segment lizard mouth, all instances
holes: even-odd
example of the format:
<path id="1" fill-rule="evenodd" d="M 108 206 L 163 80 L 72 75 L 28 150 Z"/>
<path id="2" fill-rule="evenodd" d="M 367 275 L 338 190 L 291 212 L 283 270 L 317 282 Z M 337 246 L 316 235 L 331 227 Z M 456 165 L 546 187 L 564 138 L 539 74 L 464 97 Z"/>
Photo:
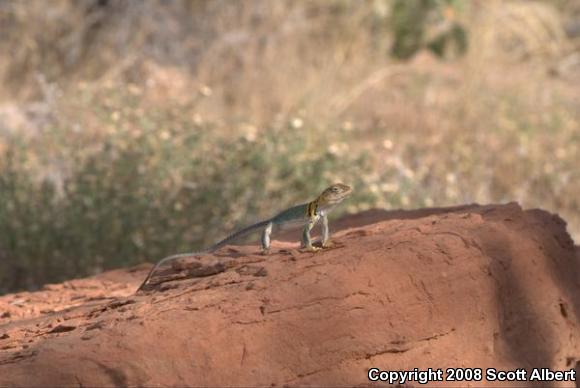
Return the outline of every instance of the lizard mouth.
<path id="1" fill-rule="evenodd" d="M 344 194 L 346 195 L 340 195 L 342 196 L 332 198 L 327 201 L 328 203 L 333 204 L 339 203 L 341 202 L 349 196 L 349 194 Z"/>
<path id="2" fill-rule="evenodd" d="M 352 190 L 350 187 L 348 190 L 343 192 L 344 193 L 336 194 L 334 195 L 328 198 L 327 198 L 326 202 L 330 204 L 334 204 L 342 202 L 345 199 L 351 195 L 352 191 Z"/>

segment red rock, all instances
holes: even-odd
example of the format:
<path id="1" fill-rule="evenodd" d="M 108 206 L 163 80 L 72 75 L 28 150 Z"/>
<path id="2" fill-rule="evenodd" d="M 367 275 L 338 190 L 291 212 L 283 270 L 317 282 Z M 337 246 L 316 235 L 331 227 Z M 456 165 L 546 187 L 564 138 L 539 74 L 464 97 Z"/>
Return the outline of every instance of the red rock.
<path id="1" fill-rule="evenodd" d="M 26 315 L 16 315 L 10 304 L 15 295 L 0 297 L 0 311 L 13 311 L 11 319 L 0 321 L 0 333 L 9 332 L 0 352 L 0 385 L 45 386 L 179 385 L 183 386 L 366 385 L 368 368 L 395 370 L 460 367 L 510 369 L 534 367 L 565 371 L 580 365 L 580 257 L 560 218 L 540 210 L 523 211 L 516 203 L 498 206 L 464 206 L 455 208 L 386 212 L 365 212 L 333 223 L 337 247 L 317 253 L 299 253 L 294 244 L 274 242 L 271 256 L 260 256 L 256 246 L 246 246 L 203 258 L 202 263 L 226 262 L 224 270 L 211 276 L 187 278 L 188 265 L 164 269 L 152 282 L 161 282 L 148 292 L 132 295 L 151 266 L 115 271 L 72 283 L 75 287 L 51 287 L 43 291 L 18 295 L 39 306 Z M 62 320 L 70 330 L 49 330 Z M 38 311 L 51 308 L 57 312 L 41 315 Z M 485 380 L 474 385 L 491 385 Z"/>

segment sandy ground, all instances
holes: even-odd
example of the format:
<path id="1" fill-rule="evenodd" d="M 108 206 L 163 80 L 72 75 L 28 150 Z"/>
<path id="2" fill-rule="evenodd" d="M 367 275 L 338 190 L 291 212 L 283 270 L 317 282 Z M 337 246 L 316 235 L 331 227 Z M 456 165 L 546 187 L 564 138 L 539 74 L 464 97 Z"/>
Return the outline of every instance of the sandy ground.
<path id="1" fill-rule="evenodd" d="M 540 210 L 524 210 L 514 204 L 477 206 L 409 211 L 368 211 L 332 222 L 336 247 L 315 253 L 300 252 L 291 232 L 279 236 L 269 257 L 260 255 L 257 245 L 229 247 L 200 259 L 184 259 L 159 272 L 146 292 L 134 293 L 151 265 L 111 271 L 95 277 L 46 286 L 39 292 L 0 296 L 0 386 L 123 386 L 128 385 L 179 386 L 368 385 L 367 372 L 372 367 L 390 371 L 435 368 L 482 368 L 483 381 L 435 382 L 431 385 L 561 386 L 578 387 L 580 383 L 571 381 L 550 383 L 534 381 L 492 382 L 485 379 L 486 367 L 507 370 L 542 368 L 580 373 L 580 252 L 566 232 L 565 224 L 559 217 Z M 403 386 L 422 386 L 415 380 Z"/>

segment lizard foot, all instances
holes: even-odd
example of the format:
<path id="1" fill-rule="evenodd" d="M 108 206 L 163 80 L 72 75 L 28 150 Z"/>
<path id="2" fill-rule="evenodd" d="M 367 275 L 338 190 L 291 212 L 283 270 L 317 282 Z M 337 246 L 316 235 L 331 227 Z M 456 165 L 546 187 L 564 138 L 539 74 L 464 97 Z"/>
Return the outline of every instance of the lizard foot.
<path id="1" fill-rule="evenodd" d="M 336 244 L 333 242 L 329 240 L 327 241 L 322 243 L 322 247 L 325 248 L 331 248 L 336 247 Z"/>
<path id="2" fill-rule="evenodd" d="M 315 252 L 320 250 L 322 249 L 317 247 L 311 245 L 303 247 L 303 250 L 307 252 Z"/>

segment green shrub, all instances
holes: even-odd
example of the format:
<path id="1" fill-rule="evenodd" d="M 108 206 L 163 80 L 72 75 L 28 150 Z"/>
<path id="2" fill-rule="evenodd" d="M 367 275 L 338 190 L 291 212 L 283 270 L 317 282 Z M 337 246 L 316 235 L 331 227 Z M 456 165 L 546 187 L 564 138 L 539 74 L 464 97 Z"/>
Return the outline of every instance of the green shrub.
<path id="1" fill-rule="evenodd" d="M 390 22 L 394 41 L 390 51 L 393 56 L 400 59 L 407 59 L 411 57 L 422 48 L 427 48 L 438 56 L 443 57 L 450 51 L 460 55 L 465 53 L 467 49 L 467 31 L 456 19 L 455 14 L 464 8 L 464 1 L 460 0 L 393 0 L 392 5 L 392 15 Z M 429 29 L 438 31 L 432 34 L 427 33 Z"/>
<path id="2" fill-rule="evenodd" d="M 95 115 L 109 131 L 94 132 L 69 126 L 52 126 L 36 137 L 25 140 L 15 137 L 5 141 L 8 152 L 0 156 L 0 245 L 2 252 L 0 283 L 4 292 L 25 288 L 34 288 L 42 284 L 95 273 L 102 270 L 156 260 L 166 255 L 200 248 L 244 225 L 272 215 L 283 208 L 312 198 L 327 185 L 342 176 L 348 183 L 361 186 L 360 171 L 368 161 L 364 154 L 340 153 L 329 145 L 323 132 L 306 125 L 294 125 L 284 122 L 256 133 L 239 132 L 233 136 L 225 136 L 209 124 L 195 124 L 188 108 L 142 111 L 129 94 L 112 96 L 114 103 L 98 94 L 86 101 L 91 110 L 82 110 L 86 116 Z M 339 132 L 333 141 L 341 141 Z M 58 171 L 58 177 L 46 172 Z"/>

